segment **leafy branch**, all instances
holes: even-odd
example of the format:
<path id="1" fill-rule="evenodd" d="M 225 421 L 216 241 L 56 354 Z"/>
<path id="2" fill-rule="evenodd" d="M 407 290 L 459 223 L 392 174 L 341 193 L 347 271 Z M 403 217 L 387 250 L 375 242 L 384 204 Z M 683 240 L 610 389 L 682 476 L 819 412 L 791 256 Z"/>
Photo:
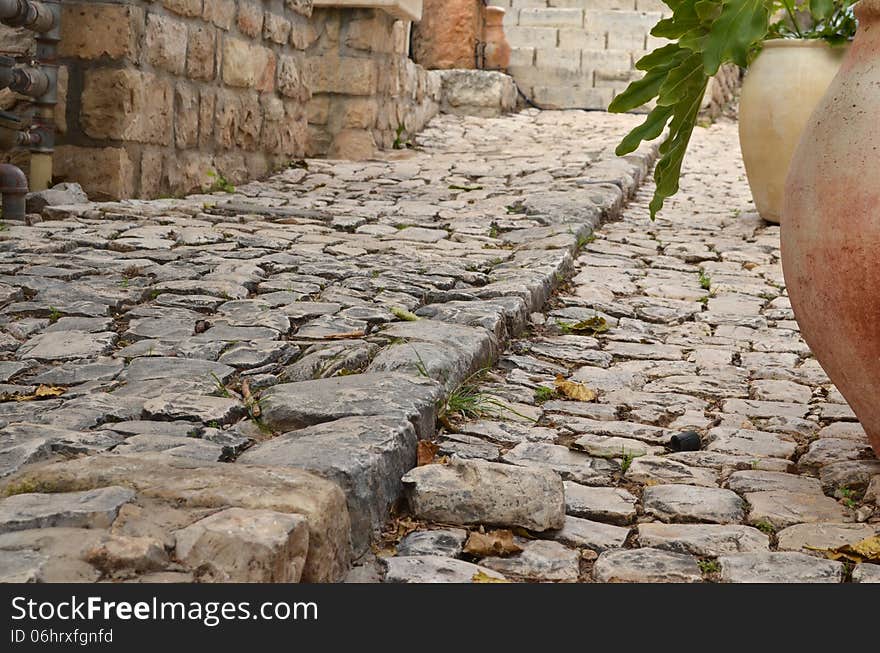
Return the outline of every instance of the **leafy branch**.
<path id="1" fill-rule="evenodd" d="M 622 156 L 635 151 L 641 142 L 653 140 L 668 132 L 659 149 L 660 158 L 655 167 L 654 177 L 657 186 L 649 208 L 653 220 L 662 208 L 666 199 L 677 193 L 683 160 L 696 124 L 709 79 L 727 62 L 746 68 L 759 50 L 764 39 L 785 37 L 820 38 L 833 42 L 850 39 L 856 29 L 851 7 L 853 0 L 794 0 L 662 0 L 672 11 L 672 15 L 659 21 L 651 31 L 651 35 L 672 41 L 643 57 L 636 63 L 636 68 L 646 74 L 612 100 L 608 110 L 617 114 L 655 103 L 643 122 L 626 135 L 616 149 L 617 155 Z M 805 30 L 798 22 L 798 15 L 806 15 L 808 25 Z M 771 17 L 780 14 L 784 17 L 771 25 Z"/>

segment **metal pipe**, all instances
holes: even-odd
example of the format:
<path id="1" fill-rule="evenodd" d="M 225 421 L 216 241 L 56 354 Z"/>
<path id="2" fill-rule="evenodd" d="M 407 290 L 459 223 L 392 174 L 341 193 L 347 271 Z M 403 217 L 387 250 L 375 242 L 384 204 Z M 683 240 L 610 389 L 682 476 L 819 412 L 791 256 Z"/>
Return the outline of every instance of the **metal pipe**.
<path id="1" fill-rule="evenodd" d="M 5 56 L 0 56 L 0 89 L 7 88 L 19 93 L 33 97 L 39 97 L 45 95 L 52 86 L 52 80 L 47 72 L 41 69 L 27 66 L 15 67 L 15 59 Z"/>
<path id="2" fill-rule="evenodd" d="M 32 130 L 39 136 L 31 144 L 30 178 L 32 190 L 39 191 L 51 187 L 53 172 L 53 158 L 55 143 L 55 107 L 57 103 L 57 81 L 58 73 L 57 52 L 60 39 L 61 8 L 59 0 L 45 0 L 44 4 L 52 14 L 53 20 L 51 29 L 37 35 L 37 59 L 41 69 L 48 78 L 47 91 L 34 99 L 37 109 Z"/>
<path id="3" fill-rule="evenodd" d="M 28 181 L 24 173 L 16 165 L 0 163 L 0 193 L 2 193 L 2 218 L 13 220 L 23 220 L 25 216 L 26 195 L 28 191 Z"/>
<path id="4" fill-rule="evenodd" d="M 13 27 L 24 27 L 35 32 L 48 32 L 57 24 L 57 16 L 46 3 L 29 0 L 0 0 L 0 22 Z"/>

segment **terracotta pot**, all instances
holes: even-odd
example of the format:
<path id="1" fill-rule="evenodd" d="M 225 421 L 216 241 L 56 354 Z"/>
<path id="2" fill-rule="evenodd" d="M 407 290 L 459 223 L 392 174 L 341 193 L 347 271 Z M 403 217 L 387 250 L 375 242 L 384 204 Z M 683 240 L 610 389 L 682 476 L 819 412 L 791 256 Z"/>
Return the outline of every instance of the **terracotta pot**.
<path id="1" fill-rule="evenodd" d="M 825 41 L 809 39 L 775 39 L 764 42 L 762 51 L 750 67 L 742 88 L 739 113 L 739 129 L 740 143 L 749 183 L 758 212 L 765 220 L 778 224 L 782 214 L 785 181 L 791 159 L 806 124 L 839 69 L 846 50 L 845 46 L 832 48 Z"/>
<path id="2" fill-rule="evenodd" d="M 483 38 L 485 45 L 483 67 L 489 70 L 505 70 L 510 62 L 511 48 L 505 36 L 503 23 L 505 14 L 505 8 L 488 6 L 484 10 L 484 31 Z"/>
<path id="3" fill-rule="evenodd" d="M 855 412 L 867 432 L 876 453 L 880 454 L 880 267 L 880 0 L 863 0 L 856 7 L 860 28 L 837 76 L 808 123 L 794 156 L 787 181 L 782 226 L 782 260 L 787 288 L 802 334 L 821 364 Z"/>

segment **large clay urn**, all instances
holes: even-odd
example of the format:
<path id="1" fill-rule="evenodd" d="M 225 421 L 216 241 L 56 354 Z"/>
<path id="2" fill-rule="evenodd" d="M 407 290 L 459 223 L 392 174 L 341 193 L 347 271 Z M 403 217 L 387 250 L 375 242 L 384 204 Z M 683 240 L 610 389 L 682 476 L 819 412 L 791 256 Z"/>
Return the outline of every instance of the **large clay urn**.
<path id="1" fill-rule="evenodd" d="M 787 180 L 782 225 L 782 260 L 787 288 L 802 334 L 817 359 L 858 416 L 876 453 L 880 454 L 880 0 L 861 0 L 855 9 L 859 24 L 858 33 L 836 77 L 808 123 L 794 155 Z"/>
<path id="2" fill-rule="evenodd" d="M 739 108 L 739 138 L 748 180 L 758 212 L 765 220 L 779 224 L 782 213 L 785 182 L 791 159 L 807 122 L 837 73 L 846 51 L 846 46 L 830 46 L 826 41 L 817 39 L 776 39 L 765 41 L 761 52 L 749 68 L 742 89 Z"/>

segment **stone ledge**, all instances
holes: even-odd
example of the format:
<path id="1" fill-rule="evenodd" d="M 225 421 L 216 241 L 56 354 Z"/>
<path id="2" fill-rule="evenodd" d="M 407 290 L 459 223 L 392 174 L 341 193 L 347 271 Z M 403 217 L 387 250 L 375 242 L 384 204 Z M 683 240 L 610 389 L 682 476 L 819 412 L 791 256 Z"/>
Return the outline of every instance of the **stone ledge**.
<path id="1" fill-rule="evenodd" d="M 314 0 L 313 4 L 314 8 L 333 8 L 350 9 L 371 8 L 380 9 L 399 19 L 417 21 L 421 20 L 423 5 L 422 0 Z"/>

